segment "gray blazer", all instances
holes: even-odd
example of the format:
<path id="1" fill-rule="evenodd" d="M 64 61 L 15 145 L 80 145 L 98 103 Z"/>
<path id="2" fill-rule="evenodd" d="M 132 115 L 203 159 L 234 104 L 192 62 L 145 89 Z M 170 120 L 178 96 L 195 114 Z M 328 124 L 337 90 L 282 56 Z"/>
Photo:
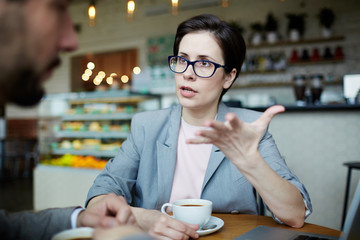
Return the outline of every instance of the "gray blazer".
<path id="1" fill-rule="evenodd" d="M 117 155 L 107 163 L 104 170 L 98 175 L 89 191 L 86 203 L 95 196 L 112 192 L 124 196 L 130 205 L 150 209 L 160 209 L 163 203 L 168 202 L 170 198 L 176 159 L 178 135 L 181 119 L 181 106 L 178 105 L 165 109 L 140 113 L 133 117 L 131 125 L 131 133 L 127 139 L 122 145 Z M 237 212 L 253 214 L 257 214 L 257 204 L 253 187 L 239 171 L 215 145 L 213 147 L 202 188 L 201 198 L 211 200 L 214 212 Z M 266 162 L 282 177 L 290 182 L 298 188 L 311 212 L 311 205 L 309 196 L 305 188 L 295 175 L 291 173 L 284 160 L 281 156 L 270 133 L 266 132 L 259 145 L 259 150 Z M 262 113 L 239 108 L 230 108 L 220 102 L 217 117 L 218 121 L 225 121 L 225 114 L 233 111 L 243 122 L 254 122 Z"/>
<path id="2" fill-rule="evenodd" d="M 33 212 L 27 211 L 15 213 L 8 213 L 4 210 L 0 210 L 0 238 L 7 240 L 27 240 L 25 239 L 33 240 L 31 239 L 44 240 L 50 239 L 53 235 L 61 231 L 71 228 L 71 214 L 75 208 L 71 207 L 72 208 L 63 208 L 49 209 L 37 212 Z"/>

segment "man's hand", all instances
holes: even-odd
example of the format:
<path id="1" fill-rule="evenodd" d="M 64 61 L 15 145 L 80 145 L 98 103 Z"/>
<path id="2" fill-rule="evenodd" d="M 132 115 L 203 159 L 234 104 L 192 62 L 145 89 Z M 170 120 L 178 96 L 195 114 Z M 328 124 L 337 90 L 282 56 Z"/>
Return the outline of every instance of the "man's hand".
<path id="1" fill-rule="evenodd" d="M 93 234 L 93 239 L 96 240 L 118 240 L 129 237 L 130 238 L 134 240 L 153 240 L 153 238 L 152 238 L 140 229 L 140 228 L 133 225 L 123 225 L 118 227 L 110 228 L 96 228 Z"/>
<path id="2" fill-rule="evenodd" d="M 79 215 L 77 221 L 77 227 L 112 227 L 127 224 L 136 225 L 136 221 L 135 217 L 132 212 L 130 207 L 122 196 L 118 196 L 112 193 L 111 194 L 100 196 L 99 200 L 90 205 L 83 211 Z"/>

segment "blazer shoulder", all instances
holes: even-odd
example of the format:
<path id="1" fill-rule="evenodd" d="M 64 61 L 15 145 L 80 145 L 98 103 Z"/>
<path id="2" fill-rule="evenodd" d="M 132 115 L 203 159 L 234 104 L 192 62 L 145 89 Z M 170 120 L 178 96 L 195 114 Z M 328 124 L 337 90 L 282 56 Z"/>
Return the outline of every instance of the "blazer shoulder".
<path id="1" fill-rule="evenodd" d="M 153 126 L 158 124 L 162 124 L 165 122 L 169 121 L 169 119 L 172 115 L 174 111 L 177 111 L 177 106 L 172 106 L 174 107 L 165 108 L 163 109 L 146 111 L 137 113 L 133 116 L 132 121 L 142 125 L 151 125 Z"/>

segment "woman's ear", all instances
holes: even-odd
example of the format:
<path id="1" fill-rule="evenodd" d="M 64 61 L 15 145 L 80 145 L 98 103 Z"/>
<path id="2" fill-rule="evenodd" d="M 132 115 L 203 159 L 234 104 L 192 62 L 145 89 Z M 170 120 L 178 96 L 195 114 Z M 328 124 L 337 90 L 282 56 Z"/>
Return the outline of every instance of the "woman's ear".
<path id="1" fill-rule="evenodd" d="M 231 72 L 225 75 L 225 81 L 223 87 L 224 89 L 228 89 L 232 84 L 234 80 L 235 82 L 235 79 L 237 71 L 234 67 Z"/>

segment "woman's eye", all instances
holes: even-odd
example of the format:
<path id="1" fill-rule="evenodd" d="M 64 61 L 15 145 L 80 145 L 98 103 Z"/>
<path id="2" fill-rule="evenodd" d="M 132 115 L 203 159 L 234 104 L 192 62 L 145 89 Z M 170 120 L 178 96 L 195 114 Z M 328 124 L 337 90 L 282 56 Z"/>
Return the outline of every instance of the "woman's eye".
<path id="1" fill-rule="evenodd" d="M 178 61 L 180 62 L 178 63 L 185 63 L 187 61 L 185 59 L 181 58 L 180 57 Z"/>
<path id="2" fill-rule="evenodd" d="M 200 61 L 200 65 L 204 67 L 207 67 L 211 64 L 207 61 Z"/>

